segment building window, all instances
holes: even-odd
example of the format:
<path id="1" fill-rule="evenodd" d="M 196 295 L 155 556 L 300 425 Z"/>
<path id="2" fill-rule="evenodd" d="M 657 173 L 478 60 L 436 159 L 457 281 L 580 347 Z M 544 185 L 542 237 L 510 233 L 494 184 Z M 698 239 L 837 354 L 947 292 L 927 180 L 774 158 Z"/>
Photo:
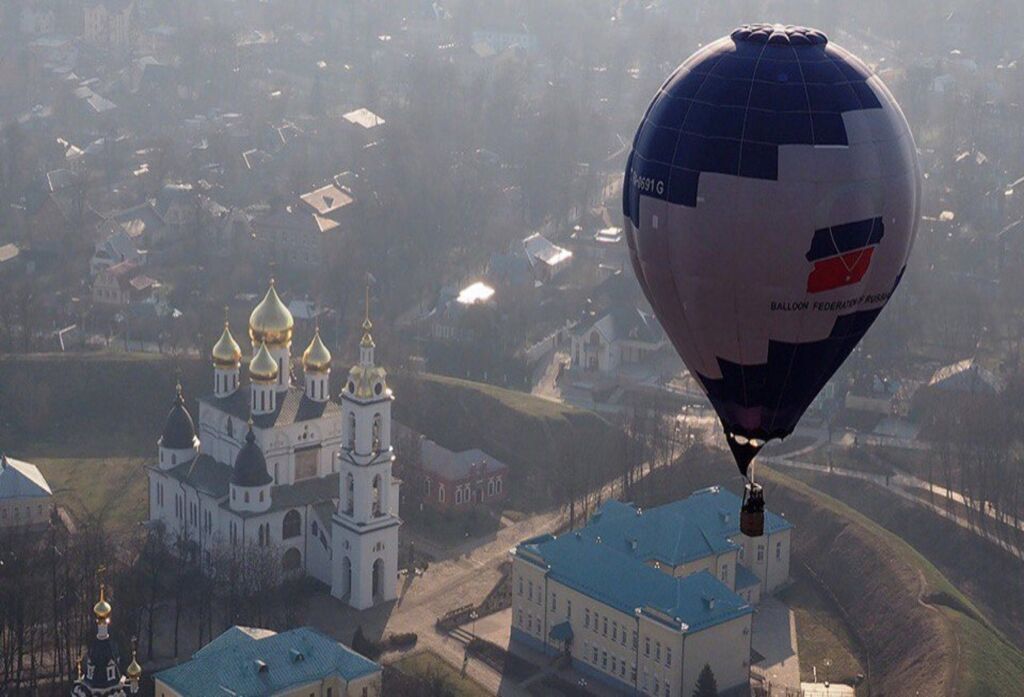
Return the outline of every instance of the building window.
<path id="1" fill-rule="evenodd" d="M 293 509 L 289 511 L 284 517 L 282 524 L 282 539 L 288 539 L 300 536 L 302 527 L 301 516 L 299 512 Z"/>
<path id="2" fill-rule="evenodd" d="M 618 635 L 618 626 L 617 622 L 612 622 L 612 634 L 611 638 L 613 642 L 617 641 Z"/>
<path id="3" fill-rule="evenodd" d="M 523 612 L 520 608 L 520 610 L 518 610 L 518 625 L 521 629 L 523 626 Z"/>
<path id="4" fill-rule="evenodd" d="M 590 626 L 590 612 L 589 608 L 585 608 L 584 624 L 585 628 L 589 628 Z"/>
<path id="5" fill-rule="evenodd" d="M 655 661 L 661 661 L 661 646 L 660 641 L 655 643 L 655 656 L 654 654 Z"/>
<path id="6" fill-rule="evenodd" d="M 728 575 L 728 564 L 723 564 L 721 570 L 720 577 L 723 582 L 727 581 Z"/>
<path id="7" fill-rule="evenodd" d="M 782 548 L 782 544 L 781 542 L 777 542 L 776 546 L 776 550 L 775 557 L 777 560 L 781 560 Z"/>
<path id="8" fill-rule="evenodd" d="M 764 544 L 759 544 L 757 548 L 757 561 L 760 562 L 764 560 Z"/>
<path id="9" fill-rule="evenodd" d="M 603 637 L 608 635 L 608 617 L 604 615 L 603 620 L 602 633 Z"/>
<path id="10" fill-rule="evenodd" d="M 592 656 L 593 660 L 592 662 L 596 665 L 598 661 L 598 649 L 595 645 L 592 650 Z"/>
<path id="11" fill-rule="evenodd" d="M 607 651 L 602 651 L 602 660 L 601 665 L 602 669 L 603 669 L 607 670 L 608 664 L 608 658 Z"/>
<path id="12" fill-rule="evenodd" d="M 244 503 L 248 504 L 250 501 L 250 494 L 248 491 L 244 492 Z"/>
<path id="13" fill-rule="evenodd" d="M 354 450 L 355 444 L 356 424 L 356 420 L 354 412 L 349 412 L 348 421 L 348 447 L 350 450 Z"/>
<path id="14" fill-rule="evenodd" d="M 518 581 L 518 594 L 519 596 L 523 596 L 524 590 L 524 584 L 523 579 L 521 576 Z"/>
<path id="15" fill-rule="evenodd" d="M 528 598 L 532 603 L 533 599 L 533 585 L 532 581 L 528 581 Z"/>
<path id="16" fill-rule="evenodd" d="M 571 619 L 572 617 L 572 604 L 571 599 L 567 599 L 566 603 L 567 605 L 567 616 L 566 614 L 567 619 Z"/>
<path id="17" fill-rule="evenodd" d="M 556 593 L 552 593 L 551 598 L 551 602 L 550 607 L 551 611 L 556 611 L 557 607 L 557 595 Z"/>
<path id="18" fill-rule="evenodd" d="M 672 663 L 672 651 L 671 647 L 666 647 L 665 658 L 665 663 L 666 667 L 671 667 Z"/>
<path id="19" fill-rule="evenodd" d="M 495 485 L 496 493 L 500 494 L 502 490 L 502 481 L 501 477 L 497 477 L 495 481 Z"/>
<path id="20" fill-rule="evenodd" d="M 645 637 L 644 652 L 645 656 L 651 656 L 651 645 L 649 637 Z"/>
<path id="21" fill-rule="evenodd" d="M 438 484 L 438 500 L 441 504 L 445 502 L 445 488 L 443 484 Z"/>
<path id="22" fill-rule="evenodd" d="M 373 452 L 379 452 L 382 447 L 382 415 L 378 413 L 374 415 L 372 425 L 372 446 Z"/>
<path id="23" fill-rule="evenodd" d="M 381 511 L 382 507 L 382 484 L 380 475 L 375 475 L 372 481 L 372 514 L 374 517 L 378 517 L 382 515 Z"/>

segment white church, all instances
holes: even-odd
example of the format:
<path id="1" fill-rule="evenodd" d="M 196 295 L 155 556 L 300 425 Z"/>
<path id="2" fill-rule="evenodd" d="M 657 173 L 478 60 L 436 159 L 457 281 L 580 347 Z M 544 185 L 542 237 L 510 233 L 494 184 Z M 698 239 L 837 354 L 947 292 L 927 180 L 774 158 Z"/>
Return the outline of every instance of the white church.
<path id="1" fill-rule="evenodd" d="M 330 586 L 332 595 L 360 610 L 397 597 L 399 480 L 392 476 L 391 417 L 392 391 L 388 388 L 386 371 L 375 364 L 369 316 L 364 320 L 359 362 L 351 368 L 339 400 L 331 399 L 329 385 L 332 356 L 317 332 L 302 356 L 303 385 L 291 384 L 291 347 L 294 319 L 271 283 L 269 290 L 250 316 L 249 331 L 253 352 L 246 385 L 241 371 L 242 353 L 227 324 L 213 350 L 214 392 L 200 399 L 198 433 L 179 389 L 158 444 L 158 462 L 148 468 L 150 521 L 163 521 L 170 533 L 181 537 L 208 562 L 215 548 L 232 547 L 242 552 L 251 544 L 280 550 L 283 572 L 296 574 L 304 572 Z"/>

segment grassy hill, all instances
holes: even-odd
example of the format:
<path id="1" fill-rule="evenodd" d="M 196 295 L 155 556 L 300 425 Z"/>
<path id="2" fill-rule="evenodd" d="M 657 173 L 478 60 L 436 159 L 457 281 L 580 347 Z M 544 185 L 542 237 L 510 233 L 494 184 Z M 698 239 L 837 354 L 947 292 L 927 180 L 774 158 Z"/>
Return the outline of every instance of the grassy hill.
<path id="1" fill-rule="evenodd" d="M 783 514 L 797 526 L 793 538 L 793 573 L 810 573 L 842 622 L 856 640 L 866 660 L 872 694 L 899 695 L 991 695 L 1018 694 L 1024 679 L 1024 654 L 1002 635 L 973 603 L 911 545 L 848 506 L 786 475 L 768 470 L 762 474 L 769 508 Z M 717 454 L 704 454 L 675 469 L 659 472 L 647 488 L 649 503 L 676 498 L 698 487 L 718 482 L 736 482 L 732 464 Z"/>
<path id="2" fill-rule="evenodd" d="M 485 384 L 429 374 L 403 374 L 394 376 L 391 383 L 398 396 L 395 406 L 395 418 L 450 449 L 480 448 L 509 465 L 514 477 L 511 494 L 513 503 L 526 510 L 537 509 L 558 501 L 556 489 L 564 477 L 574 473 L 584 482 L 596 484 L 615 476 L 622 444 L 616 430 L 596 413 Z"/>
<path id="3" fill-rule="evenodd" d="M 145 509 L 144 464 L 154 458 L 157 440 L 174 396 L 174 384 L 179 375 L 193 416 L 197 415 L 196 396 L 212 391 L 212 368 L 204 359 L 131 354 L 41 355 L 0 357 L 0 393 L 5 396 L 0 419 L 0 448 L 14 456 L 36 461 L 71 510 L 81 513 L 105 512 L 116 525 L 140 519 Z M 480 447 L 508 464 L 513 471 L 512 504 L 527 508 L 544 505 L 554 499 L 549 477 L 540 474 L 570 460 L 595 478 L 611 472 L 615 462 L 615 430 L 597 415 L 520 393 L 481 384 L 429 375 L 395 374 L 390 380 L 397 397 L 394 416 L 449 448 Z M 335 371 L 333 392 L 340 391 L 341 371 Z"/>

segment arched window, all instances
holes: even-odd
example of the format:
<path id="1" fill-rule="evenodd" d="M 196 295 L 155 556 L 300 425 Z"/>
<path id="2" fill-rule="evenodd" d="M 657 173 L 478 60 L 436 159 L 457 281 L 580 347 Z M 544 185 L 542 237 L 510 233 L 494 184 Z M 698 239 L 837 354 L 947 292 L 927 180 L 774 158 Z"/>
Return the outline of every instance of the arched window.
<path id="1" fill-rule="evenodd" d="M 438 484 L 438 500 L 441 504 L 445 502 L 445 488 L 443 484 Z"/>
<path id="2" fill-rule="evenodd" d="M 244 503 L 248 504 L 250 501 L 250 495 L 248 491 L 244 491 Z"/>
<path id="3" fill-rule="evenodd" d="M 498 476 L 495 483 L 496 491 L 499 495 L 500 494 L 502 490 L 502 478 Z"/>
<path id="4" fill-rule="evenodd" d="M 372 431 L 372 446 L 373 452 L 380 452 L 382 444 L 381 442 L 382 430 L 382 417 L 380 413 L 376 413 L 373 418 Z"/>
<path id="5" fill-rule="evenodd" d="M 301 516 L 298 511 L 293 509 L 288 512 L 283 519 L 282 528 L 282 539 L 290 539 L 301 535 L 302 523 Z"/>
<path id="6" fill-rule="evenodd" d="M 354 509 L 354 476 L 349 472 L 346 476 L 346 490 L 345 513 L 352 516 Z"/>
<path id="7" fill-rule="evenodd" d="M 380 475 L 375 475 L 373 480 L 372 505 L 372 514 L 375 518 L 381 515 L 381 479 Z"/>
<path id="8" fill-rule="evenodd" d="M 354 412 L 349 412 L 348 419 L 348 447 L 350 450 L 354 450 L 355 446 L 356 420 Z"/>
<path id="9" fill-rule="evenodd" d="M 463 492 L 461 487 L 456 488 L 455 501 L 457 505 L 463 503 Z"/>
<path id="10" fill-rule="evenodd" d="M 282 559 L 282 566 L 285 571 L 295 571 L 299 569 L 301 565 L 301 554 L 297 548 L 292 547 L 285 552 Z"/>

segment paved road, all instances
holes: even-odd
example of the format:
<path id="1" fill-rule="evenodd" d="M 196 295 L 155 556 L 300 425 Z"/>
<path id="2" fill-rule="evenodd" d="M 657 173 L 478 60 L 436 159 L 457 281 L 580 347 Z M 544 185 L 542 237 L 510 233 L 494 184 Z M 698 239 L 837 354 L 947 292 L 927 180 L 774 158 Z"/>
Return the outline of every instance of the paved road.
<path id="1" fill-rule="evenodd" d="M 982 529 L 963 516 L 948 510 L 943 506 L 932 502 L 928 494 L 919 492 L 928 491 L 928 483 L 911 476 L 900 473 L 888 477 L 877 474 L 797 460 L 787 456 L 762 458 L 763 462 L 775 467 L 798 469 L 871 482 L 910 502 L 928 509 L 938 515 L 954 522 L 962 528 L 1000 547 L 1020 560 L 1024 561 L 1024 550 L 1017 546 L 1002 539 L 991 531 Z M 968 504 L 962 495 L 933 486 L 933 490 L 937 495 L 941 491 L 949 494 L 953 500 L 979 510 L 979 504 L 974 503 Z M 1004 522 L 998 513 L 993 511 L 985 513 L 998 521 Z M 1021 521 L 1007 516 L 1017 526 L 1021 526 Z"/>
<path id="2" fill-rule="evenodd" d="M 752 673 L 762 676 L 765 683 L 773 686 L 796 690 L 800 688 L 800 670 L 796 630 L 794 613 L 782 602 L 772 597 L 762 598 L 753 617 L 751 641 L 752 648 L 764 657 L 764 660 L 751 667 Z"/>

